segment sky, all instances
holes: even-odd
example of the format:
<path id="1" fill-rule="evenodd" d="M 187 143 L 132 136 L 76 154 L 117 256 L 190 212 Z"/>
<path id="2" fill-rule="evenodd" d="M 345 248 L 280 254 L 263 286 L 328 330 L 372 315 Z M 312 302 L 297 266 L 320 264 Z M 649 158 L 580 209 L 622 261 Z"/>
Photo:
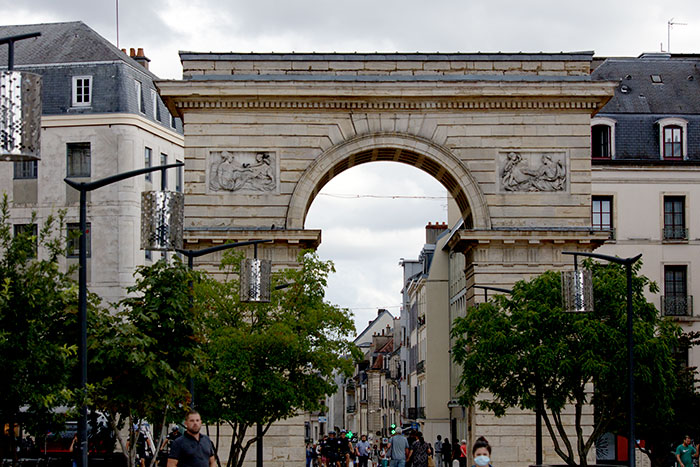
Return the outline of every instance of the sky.
<path id="1" fill-rule="evenodd" d="M 637 56 L 644 52 L 668 51 L 668 23 L 672 20 L 670 52 L 700 53 L 700 1 L 598 0 L 581 1 L 557 0 L 369 0 L 338 1 L 328 0 L 229 0 L 118 0 L 119 38 L 117 42 L 117 0 L 0 0 L 0 25 L 81 20 L 120 48 L 144 48 L 145 55 L 151 59 L 150 70 L 163 79 L 180 79 L 182 70 L 177 51 L 218 52 L 553 52 L 594 51 L 597 56 Z M 425 241 L 425 223 L 447 221 L 445 190 L 430 176 L 414 168 L 396 163 L 373 163 L 351 168 L 330 181 L 312 204 L 305 227 L 323 229 L 320 257 L 335 261 L 337 273 L 330 279 L 327 300 L 353 311 L 358 333 L 377 315 L 377 308 L 385 308 L 398 317 L 402 276 L 399 259 L 416 259 Z"/>

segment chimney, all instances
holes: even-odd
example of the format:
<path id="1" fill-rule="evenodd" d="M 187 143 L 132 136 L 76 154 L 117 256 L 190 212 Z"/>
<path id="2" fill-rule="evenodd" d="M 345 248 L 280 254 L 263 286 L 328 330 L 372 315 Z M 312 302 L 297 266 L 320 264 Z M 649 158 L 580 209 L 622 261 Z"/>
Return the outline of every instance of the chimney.
<path id="1" fill-rule="evenodd" d="M 150 59 L 145 56 L 143 48 L 139 48 L 136 52 L 134 48 L 130 48 L 130 57 L 132 58 L 147 70 L 149 69 L 149 65 Z"/>
<path id="2" fill-rule="evenodd" d="M 448 230 L 447 224 L 445 222 L 441 223 L 437 222 L 433 225 L 430 221 L 426 226 L 426 244 L 436 244 L 438 238 L 440 234 L 447 230 Z"/>

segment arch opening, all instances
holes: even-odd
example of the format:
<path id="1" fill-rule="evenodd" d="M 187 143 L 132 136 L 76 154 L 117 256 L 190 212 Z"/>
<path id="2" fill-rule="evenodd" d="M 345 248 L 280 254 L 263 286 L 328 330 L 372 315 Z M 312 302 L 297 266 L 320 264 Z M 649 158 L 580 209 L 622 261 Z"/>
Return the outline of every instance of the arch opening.
<path id="1" fill-rule="evenodd" d="M 473 177 L 459 160 L 446 150 L 429 141 L 417 137 L 391 134 L 387 135 L 363 137 L 348 141 L 325 152 L 305 172 L 296 187 L 291 199 L 287 219 L 287 227 L 302 229 L 311 205 L 324 186 L 337 175 L 353 167 L 375 161 L 397 162 L 409 165 L 426 172 L 442 184 L 455 201 L 467 228 L 490 228 L 490 218 L 484 196 Z"/>

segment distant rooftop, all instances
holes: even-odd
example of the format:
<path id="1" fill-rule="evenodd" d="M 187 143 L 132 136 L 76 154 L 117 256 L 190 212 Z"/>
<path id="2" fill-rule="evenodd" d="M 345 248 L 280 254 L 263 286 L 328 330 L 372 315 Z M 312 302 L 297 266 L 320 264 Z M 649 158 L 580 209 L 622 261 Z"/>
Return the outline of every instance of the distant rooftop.
<path id="1" fill-rule="evenodd" d="M 601 113 L 687 114 L 700 114 L 700 57 L 689 55 L 680 56 L 662 53 L 645 53 L 636 58 L 608 58 L 592 72 L 592 80 L 614 81 L 619 83 L 614 96 L 602 109 Z"/>
<path id="2" fill-rule="evenodd" d="M 0 38 L 35 32 L 40 32 L 42 36 L 15 42 L 14 49 L 15 53 L 14 62 L 17 67 L 32 65 L 50 65 L 59 64 L 122 61 L 146 73 L 153 79 L 158 78 L 148 71 L 106 39 L 80 20 L 73 22 L 47 23 L 23 25 L 0 26 Z M 0 45 L 0 68 L 6 67 L 8 59 L 8 45 Z"/>

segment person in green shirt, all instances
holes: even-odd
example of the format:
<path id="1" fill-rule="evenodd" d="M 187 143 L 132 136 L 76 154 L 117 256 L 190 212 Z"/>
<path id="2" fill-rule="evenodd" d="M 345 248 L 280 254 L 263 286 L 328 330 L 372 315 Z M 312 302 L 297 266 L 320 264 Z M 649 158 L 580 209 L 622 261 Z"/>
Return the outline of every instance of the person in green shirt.
<path id="1" fill-rule="evenodd" d="M 682 444 L 677 447 L 676 452 L 676 456 L 679 466 L 684 467 L 693 467 L 692 457 L 698 457 L 698 452 L 695 447 L 690 445 L 691 439 L 689 435 L 686 435 Z"/>

